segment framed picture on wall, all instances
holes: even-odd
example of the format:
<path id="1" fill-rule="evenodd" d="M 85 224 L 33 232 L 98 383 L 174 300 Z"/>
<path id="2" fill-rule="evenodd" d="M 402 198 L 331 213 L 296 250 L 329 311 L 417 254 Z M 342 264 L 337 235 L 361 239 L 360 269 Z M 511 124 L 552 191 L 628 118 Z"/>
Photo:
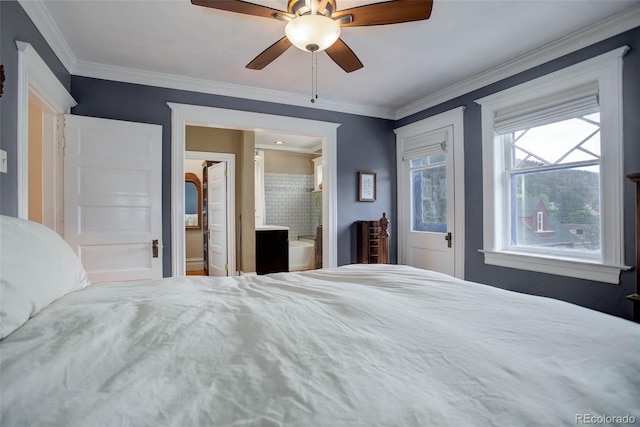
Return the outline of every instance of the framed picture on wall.
<path id="1" fill-rule="evenodd" d="M 376 173 L 366 172 L 358 172 L 358 201 L 376 201 Z"/>

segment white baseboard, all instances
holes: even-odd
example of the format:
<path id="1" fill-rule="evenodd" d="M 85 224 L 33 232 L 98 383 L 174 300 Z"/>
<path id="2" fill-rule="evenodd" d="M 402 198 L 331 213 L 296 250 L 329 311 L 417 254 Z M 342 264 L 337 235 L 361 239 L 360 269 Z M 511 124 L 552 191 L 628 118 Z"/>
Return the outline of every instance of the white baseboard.
<path id="1" fill-rule="evenodd" d="M 204 270 L 204 261 L 203 259 L 193 258 L 189 258 L 191 259 L 186 259 L 186 271 L 189 271 Z"/>

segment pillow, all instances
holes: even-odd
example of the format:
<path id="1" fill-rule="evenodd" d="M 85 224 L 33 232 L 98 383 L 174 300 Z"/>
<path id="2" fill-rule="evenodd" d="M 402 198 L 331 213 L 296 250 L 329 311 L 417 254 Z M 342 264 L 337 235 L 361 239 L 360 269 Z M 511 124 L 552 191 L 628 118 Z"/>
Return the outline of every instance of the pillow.
<path id="1" fill-rule="evenodd" d="M 79 259 L 69 245 L 54 231 L 38 223 L 7 216 L 0 215 L 0 339 L 4 338 L 49 304 L 58 298 L 72 291 L 84 288 L 90 284 L 85 271 Z"/>

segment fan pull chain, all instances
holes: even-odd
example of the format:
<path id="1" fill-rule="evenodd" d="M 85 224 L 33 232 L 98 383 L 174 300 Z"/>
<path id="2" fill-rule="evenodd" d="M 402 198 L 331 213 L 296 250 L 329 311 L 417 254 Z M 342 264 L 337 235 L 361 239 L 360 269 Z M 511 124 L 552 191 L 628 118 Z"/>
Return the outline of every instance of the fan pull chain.
<path id="1" fill-rule="evenodd" d="M 311 55 L 311 98 L 310 102 L 313 103 L 315 102 L 314 95 L 314 60 L 313 55 L 314 57 L 314 53 L 312 50 Z"/>
<path id="2" fill-rule="evenodd" d="M 312 50 L 311 55 L 311 62 L 312 86 L 311 103 L 315 103 L 315 100 L 318 99 L 317 88 L 317 52 Z"/>

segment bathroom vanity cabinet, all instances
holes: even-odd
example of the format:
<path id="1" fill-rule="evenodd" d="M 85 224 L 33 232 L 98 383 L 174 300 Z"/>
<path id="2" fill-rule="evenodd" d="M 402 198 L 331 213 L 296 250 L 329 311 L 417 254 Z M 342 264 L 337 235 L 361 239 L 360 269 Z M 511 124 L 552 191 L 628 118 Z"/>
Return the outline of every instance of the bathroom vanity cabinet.
<path id="1" fill-rule="evenodd" d="M 256 253 L 256 273 L 260 275 L 264 274 L 289 271 L 288 227 L 270 226 L 260 226 L 256 228 L 256 239 L 255 243 Z"/>

